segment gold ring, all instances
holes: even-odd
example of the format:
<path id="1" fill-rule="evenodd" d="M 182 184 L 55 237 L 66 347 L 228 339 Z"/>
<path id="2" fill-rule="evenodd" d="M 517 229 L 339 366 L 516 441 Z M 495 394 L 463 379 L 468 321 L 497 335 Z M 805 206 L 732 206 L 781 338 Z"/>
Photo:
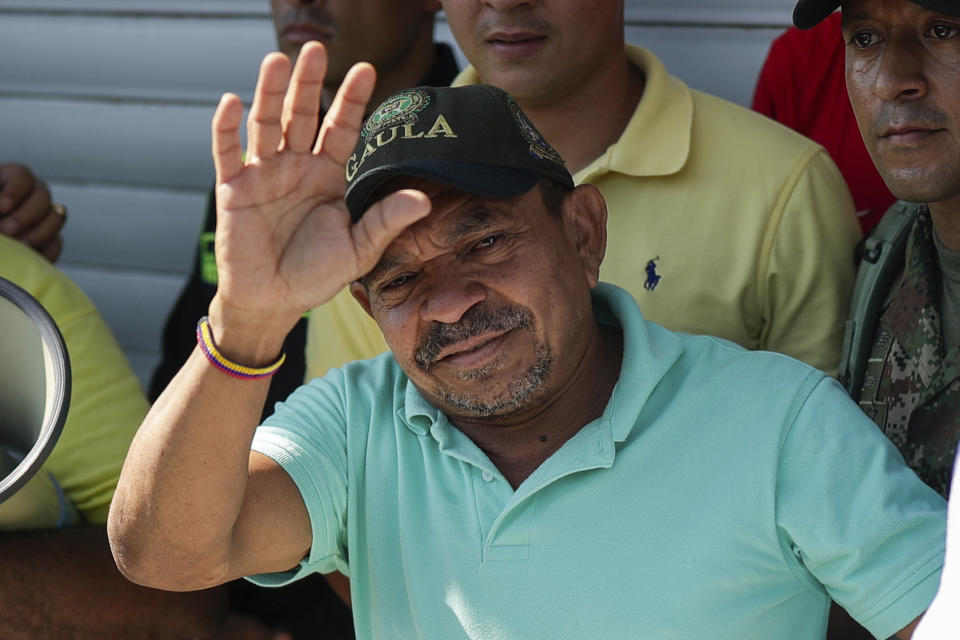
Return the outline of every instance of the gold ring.
<path id="1" fill-rule="evenodd" d="M 51 206 L 52 211 L 57 215 L 61 217 L 65 221 L 67 217 L 67 209 L 63 204 L 52 203 Z"/>

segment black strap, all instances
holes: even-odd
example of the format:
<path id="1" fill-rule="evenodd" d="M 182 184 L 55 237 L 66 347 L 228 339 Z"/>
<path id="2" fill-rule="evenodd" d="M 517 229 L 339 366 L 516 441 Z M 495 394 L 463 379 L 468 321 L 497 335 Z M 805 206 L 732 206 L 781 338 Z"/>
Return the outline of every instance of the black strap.
<path id="1" fill-rule="evenodd" d="M 899 201 L 887 211 L 865 242 L 863 254 L 857 273 L 848 319 L 845 324 L 838 378 L 854 400 L 858 401 L 864 378 L 864 374 L 881 308 L 893 282 L 903 265 L 906 243 L 914 221 L 926 205 Z"/>

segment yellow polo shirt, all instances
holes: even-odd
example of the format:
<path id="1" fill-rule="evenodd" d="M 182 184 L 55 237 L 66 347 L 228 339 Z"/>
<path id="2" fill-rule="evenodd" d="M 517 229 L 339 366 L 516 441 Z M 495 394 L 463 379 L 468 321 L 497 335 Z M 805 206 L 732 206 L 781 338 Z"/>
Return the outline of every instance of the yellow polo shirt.
<path id="1" fill-rule="evenodd" d="M 105 524 L 109 507 L 129 445 L 148 409 L 146 398 L 122 351 L 108 327 L 89 298 L 65 275 L 49 262 L 24 245 L 5 236 L 0 236 L 0 276 L 16 284 L 37 299 L 55 321 L 64 339 L 70 360 L 71 376 L 71 393 L 68 414 L 61 434 L 47 460 L 27 487 L 34 491 L 35 513 L 23 522 L 11 521 L 11 515 L 0 506 L 0 529 L 56 527 L 58 516 L 56 509 L 58 502 L 50 475 L 86 523 Z"/>
<path id="2" fill-rule="evenodd" d="M 643 96 L 620 139 L 574 177 L 574 182 L 596 184 L 608 203 L 608 244 L 600 279 L 625 287 L 637 300 L 646 318 L 674 330 L 719 336 L 751 349 L 779 351 L 835 374 L 854 275 L 853 251 L 860 235 L 851 197 L 842 177 L 822 146 L 764 117 L 722 99 L 692 89 L 668 73 L 660 61 L 648 51 L 628 45 L 628 59 L 647 77 Z M 307 380 L 349 361 L 374 356 L 387 348 L 380 331 L 346 290 L 310 315 L 307 342 Z M 472 84 L 479 80 L 471 66 L 460 74 L 453 85 Z"/>

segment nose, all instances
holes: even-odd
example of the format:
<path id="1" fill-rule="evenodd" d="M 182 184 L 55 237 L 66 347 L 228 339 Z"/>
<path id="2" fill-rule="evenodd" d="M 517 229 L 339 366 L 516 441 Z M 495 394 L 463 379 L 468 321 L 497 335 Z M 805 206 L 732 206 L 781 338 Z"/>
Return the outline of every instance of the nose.
<path id="1" fill-rule="evenodd" d="M 873 84 L 873 92 L 877 97 L 886 102 L 916 99 L 924 96 L 928 90 L 922 62 L 924 54 L 922 44 L 912 39 L 897 39 L 891 38 L 886 44 L 878 65 Z"/>
<path id="2" fill-rule="evenodd" d="M 468 310 L 486 298 L 487 294 L 486 289 L 475 281 L 469 279 L 446 276 L 440 276 L 432 283 L 420 308 L 421 319 L 425 321 L 452 324 L 458 322 Z"/>

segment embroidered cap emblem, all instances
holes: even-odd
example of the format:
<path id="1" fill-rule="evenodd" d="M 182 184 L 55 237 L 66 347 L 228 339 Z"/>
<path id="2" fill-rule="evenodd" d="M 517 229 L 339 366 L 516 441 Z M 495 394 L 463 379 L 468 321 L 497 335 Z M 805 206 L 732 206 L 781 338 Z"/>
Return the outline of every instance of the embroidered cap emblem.
<path id="1" fill-rule="evenodd" d="M 389 127 L 405 124 L 414 124 L 417 120 L 417 114 L 430 104 L 430 96 L 421 89 L 410 89 L 393 95 L 390 99 L 379 106 L 367 119 L 361 132 L 361 136 L 366 139 Z"/>
<path id="2" fill-rule="evenodd" d="M 525 139 L 528 143 L 531 156 L 543 160 L 548 160 L 565 167 L 564 161 L 557 151 L 553 149 L 550 145 L 529 120 L 512 98 L 508 96 L 507 101 L 522 134 Z"/>

